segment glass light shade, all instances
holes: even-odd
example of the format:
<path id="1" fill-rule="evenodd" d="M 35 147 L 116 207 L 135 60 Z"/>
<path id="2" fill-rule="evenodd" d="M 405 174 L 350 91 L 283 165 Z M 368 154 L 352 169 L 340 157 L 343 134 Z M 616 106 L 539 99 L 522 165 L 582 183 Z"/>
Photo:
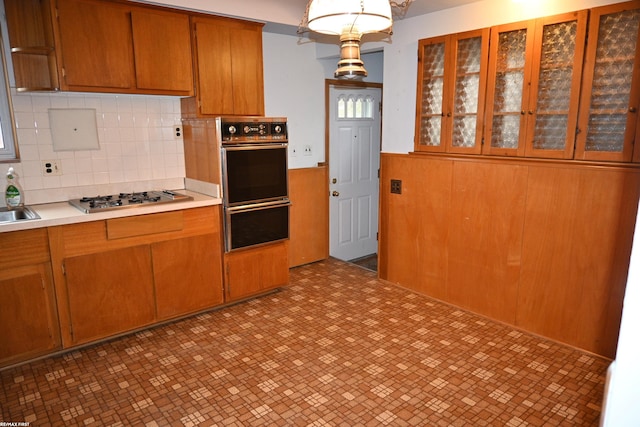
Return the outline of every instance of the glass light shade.
<path id="1" fill-rule="evenodd" d="M 312 0 L 309 6 L 308 17 L 308 28 L 313 31 L 325 34 L 339 35 L 346 32 L 364 34 L 386 30 L 392 26 L 392 15 L 389 0 Z"/>

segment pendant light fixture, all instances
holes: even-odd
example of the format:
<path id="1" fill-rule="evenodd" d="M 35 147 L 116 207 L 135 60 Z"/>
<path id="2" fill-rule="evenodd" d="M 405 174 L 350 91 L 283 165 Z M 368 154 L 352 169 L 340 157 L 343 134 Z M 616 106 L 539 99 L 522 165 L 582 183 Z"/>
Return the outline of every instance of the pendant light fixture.
<path id="1" fill-rule="evenodd" d="M 363 35 L 368 33 L 383 32 L 391 33 L 392 25 L 392 6 L 406 10 L 411 0 L 403 2 L 399 4 L 388 0 L 310 0 L 299 29 L 305 27 L 312 31 L 323 34 L 339 36 L 341 45 L 340 58 L 335 74 L 336 78 L 360 78 L 368 75 L 360 56 L 360 42 Z"/>

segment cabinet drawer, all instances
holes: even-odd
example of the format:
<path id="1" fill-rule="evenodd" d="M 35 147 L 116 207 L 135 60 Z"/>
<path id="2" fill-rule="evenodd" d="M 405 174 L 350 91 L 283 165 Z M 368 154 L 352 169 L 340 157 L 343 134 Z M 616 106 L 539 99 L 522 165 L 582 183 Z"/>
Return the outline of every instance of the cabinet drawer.
<path id="1" fill-rule="evenodd" d="M 50 258 L 47 228 L 39 228 L 38 229 L 0 233 L 0 247 L 3 248 L 3 255 L 0 259 L 0 271 L 19 266 L 36 264 L 49 262 Z"/>
<path id="2" fill-rule="evenodd" d="M 107 225 L 107 239 L 109 240 L 140 236 L 175 231 L 181 231 L 184 226 L 183 211 L 176 211 L 149 215 L 112 219 L 106 221 Z"/>

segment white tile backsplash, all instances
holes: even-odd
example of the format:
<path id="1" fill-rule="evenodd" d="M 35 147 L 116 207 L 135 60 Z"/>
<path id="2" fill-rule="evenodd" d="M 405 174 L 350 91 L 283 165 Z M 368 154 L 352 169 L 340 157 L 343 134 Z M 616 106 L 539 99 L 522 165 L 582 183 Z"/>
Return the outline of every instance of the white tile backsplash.
<path id="1" fill-rule="evenodd" d="M 20 162 L 0 165 L 0 183 L 5 187 L 5 172 L 10 166 L 14 167 L 27 204 L 36 204 L 63 201 L 76 197 L 164 188 L 173 189 L 184 188 L 185 173 L 183 143 L 182 138 L 174 136 L 173 129 L 176 124 L 180 124 L 180 100 L 176 97 L 79 93 L 18 93 L 13 90 L 12 99 L 15 113 Z M 96 108 L 98 135 L 100 150 L 54 152 L 48 113 L 48 108 Z M 42 164 L 43 160 L 57 160 L 63 173 L 58 176 L 44 176 Z M 4 205 L 4 197 L 1 197 L 0 205 Z"/>

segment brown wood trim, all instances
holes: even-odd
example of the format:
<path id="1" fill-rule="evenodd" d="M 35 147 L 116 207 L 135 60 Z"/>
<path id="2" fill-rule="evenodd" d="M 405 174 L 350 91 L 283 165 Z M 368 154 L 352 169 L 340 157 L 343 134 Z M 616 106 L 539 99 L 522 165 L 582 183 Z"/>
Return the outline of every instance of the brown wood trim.
<path id="1" fill-rule="evenodd" d="M 496 156 L 486 155 L 472 155 L 445 153 L 408 152 L 410 153 L 380 153 L 387 156 L 391 154 L 402 156 L 406 155 L 413 156 L 431 157 L 443 160 L 450 160 L 476 162 L 484 162 L 500 164 L 508 163 L 526 165 L 541 165 L 565 168 L 569 167 L 582 168 L 591 168 L 617 170 L 636 170 L 640 173 L 640 164 L 621 162 L 609 162 L 581 160 L 558 159 Z"/>

